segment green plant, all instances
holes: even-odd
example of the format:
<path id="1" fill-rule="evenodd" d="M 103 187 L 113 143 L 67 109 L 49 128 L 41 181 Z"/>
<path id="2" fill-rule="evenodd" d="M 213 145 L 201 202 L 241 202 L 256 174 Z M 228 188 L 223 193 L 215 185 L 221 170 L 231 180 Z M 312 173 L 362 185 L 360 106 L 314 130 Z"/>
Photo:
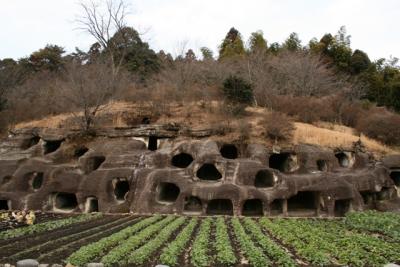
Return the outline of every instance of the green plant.
<path id="1" fill-rule="evenodd" d="M 191 264 L 197 267 L 201 267 L 210 266 L 210 256 L 208 255 L 210 238 L 211 228 L 212 219 L 211 218 L 208 218 L 204 219 L 200 226 L 200 228 L 195 240 L 194 241 L 192 247 L 191 254 L 190 252 Z"/>
<path id="2" fill-rule="evenodd" d="M 216 249 L 216 255 L 215 257 L 217 262 L 222 265 L 226 266 L 230 266 L 234 265 L 237 261 L 229 238 L 227 226 L 223 217 L 218 217 L 216 221 L 215 238 L 214 245 Z"/>
<path id="3" fill-rule="evenodd" d="M 226 97 L 230 100 L 237 103 L 251 103 L 253 100 L 253 90 L 252 85 L 242 78 L 237 76 L 232 75 L 225 79 L 225 80 L 223 84 L 223 91 Z"/>

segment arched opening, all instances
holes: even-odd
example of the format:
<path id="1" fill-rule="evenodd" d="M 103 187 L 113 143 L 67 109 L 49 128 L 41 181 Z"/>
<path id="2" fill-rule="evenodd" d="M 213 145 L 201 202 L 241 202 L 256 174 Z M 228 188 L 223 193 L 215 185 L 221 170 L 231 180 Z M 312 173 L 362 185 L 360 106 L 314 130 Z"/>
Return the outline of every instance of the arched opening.
<path id="1" fill-rule="evenodd" d="M 79 146 L 81 147 L 77 147 L 74 152 L 74 157 L 77 158 L 81 157 L 82 156 L 87 152 L 88 152 L 89 149 L 88 148 L 84 146 Z"/>
<path id="2" fill-rule="evenodd" d="M 143 118 L 142 119 L 141 124 L 145 124 L 146 125 L 150 124 L 151 120 L 149 119 L 151 118 L 145 117 Z"/>
<path id="3" fill-rule="evenodd" d="M 326 160 L 317 160 L 316 165 L 317 163 L 317 167 L 319 171 L 324 172 L 328 171 L 328 166 Z"/>
<path id="4" fill-rule="evenodd" d="M 343 152 L 339 152 L 341 153 L 336 153 L 335 156 L 338 160 L 340 166 L 343 167 L 347 168 L 350 167 L 350 160 L 347 154 Z"/>
<path id="5" fill-rule="evenodd" d="M 236 159 L 238 156 L 238 151 L 236 146 L 232 144 L 225 144 L 221 147 L 220 151 L 220 155 L 221 153 L 222 157 L 229 159 Z"/>
<path id="6" fill-rule="evenodd" d="M 156 151 L 158 148 L 158 138 L 155 136 L 150 136 L 148 142 L 148 150 L 152 151 Z"/>
<path id="7" fill-rule="evenodd" d="M 89 158 L 88 158 L 86 162 L 86 173 L 89 173 L 98 169 L 105 160 L 105 157 L 103 156 L 94 156 Z"/>
<path id="8" fill-rule="evenodd" d="M 254 183 L 255 187 L 265 188 L 268 187 L 273 187 L 274 185 L 274 177 L 273 173 L 267 170 L 261 170 L 257 172 Z"/>
<path id="9" fill-rule="evenodd" d="M 229 199 L 214 199 L 210 201 L 209 200 L 207 207 L 207 211 L 205 212 L 209 215 L 233 215 L 233 205 L 231 200 Z"/>
<path id="10" fill-rule="evenodd" d="M 98 204 L 98 199 L 95 197 L 88 197 L 86 198 L 85 207 L 85 212 L 90 213 L 94 212 L 98 212 L 99 211 Z"/>
<path id="11" fill-rule="evenodd" d="M 247 216 L 262 216 L 263 214 L 263 202 L 259 199 L 250 199 L 246 200 L 244 204 L 243 203 L 242 215 Z"/>
<path id="12" fill-rule="evenodd" d="M 60 147 L 63 140 L 57 140 L 53 141 L 46 141 L 44 144 L 44 154 L 48 154 L 54 152 Z"/>
<path id="13" fill-rule="evenodd" d="M 282 214 L 283 212 L 283 199 L 274 199 L 270 204 L 270 213 L 272 216 Z"/>
<path id="14" fill-rule="evenodd" d="M 77 208 L 78 204 L 77 199 L 75 194 L 71 193 L 57 193 L 55 199 L 54 207 L 57 209 L 68 211 L 71 211 Z"/>
<path id="15" fill-rule="evenodd" d="M 218 180 L 222 178 L 222 176 L 221 174 L 213 164 L 205 163 L 207 164 L 203 164 L 198 170 L 196 174 L 199 179 L 204 180 L 210 181 L 214 181 Z"/>
<path id="16" fill-rule="evenodd" d="M 40 137 L 38 136 L 34 136 L 26 140 L 24 140 L 21 146 L 21 149 L 25 150 L 28 149 L 33 146 L 38 144 L 40 140 Z"/>
<path id="17" fill-rule="evenodd" d="M 34 172 L 31 177 L 32 187 L 35 190 L 37 190 L 41 188 L 43 183 L 43 172 Z"/>
<path id="18" fill-rule="evenodd" d="M 288 212 L 301 212 L 316 211 L 317 206 L 316 203 L 315 193 L 314 192 L 304 191 L 300 191 L 294 196 L 288 199 L 287 206 L 288 204 Z"/>
<path id="19" fill-rule="evenodd" d="M 276 169 L 282 172 L 291 172 L 297 169 L 297 159 L 295 155 L 290 153 L 275 153 L 269 156 L 269 167 L 275 169 Z"/>
<path id="20" fill-rule="evenodd" d="M 0 200 L 0 210 L 10 210 L 9 204 L 9 200 L 1 199 Z"/>
<path id="21" fill-rule="evenodd" d="M 173 157 L 171 161 L 172 165 L 179 168 L 185 168 L 189 166 L 193 161 L 193 157 L 189 154 L 185 153 L 180 153 L 174 156 Z"/>
<path id="22" fill-rule="evenodd" d="M 390 174 L 390 176 L 396 186 L 400 187 L 400 171 L 392 171 Z"/>
<path id="23" fill-rule="evenodd" d="M 9 183 L 11 181 L 12 177 L 11 175 L 6 175 L 8 176 L 4 176 L 1 183 L 3 185 Z"/>
<path id="24" fill-rule="evenodd" d="M 163 182 L 159 184 L 156 191 L 157 193 L 157 201 L 167 203 L 172 203 L 176 201 L 180 193 L 180 188 L 174 184 L 173 183 Z"/>
<path id="25" fill-rule="evenodd" d="M 184 211 L 191 212 L 202 212 L 202 204 L 200 199 L 196 197 L 192 196 L 185 198 Z"/>
<path id="26" fill-rule="evenodd" d="M 130 189 L 129 182 L 125 179 L 116 178 L 113 183 L 114 185 L 114 193 L 115 197 L 118 201 L 122 201 L 126 200 L 126 197 Z"/>
<path id="27" fill-rule="evenodd" d="M 335 200 L 334 209 L 335 216 L 341 217 L 345 216 L 346 213 L 349 212 L 351 205 L 351 199 L 343 199 L 339 200 Z"/>

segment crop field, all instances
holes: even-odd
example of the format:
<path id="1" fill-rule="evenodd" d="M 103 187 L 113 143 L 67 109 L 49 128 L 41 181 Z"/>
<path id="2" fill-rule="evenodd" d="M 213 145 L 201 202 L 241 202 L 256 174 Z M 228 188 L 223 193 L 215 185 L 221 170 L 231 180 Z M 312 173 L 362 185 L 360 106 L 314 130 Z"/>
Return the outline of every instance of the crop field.
<path id="1" fill-rule="evenodd" d="M 76 215 L 63 218 L 59 217 L 32 225 L 10 229 L 0 229 L 0 263 L 14 263 L 18 260 L 29 258 L 37 259 L 41 263 L 69 263 L 76 266 L 83 266 L 91 262 L 102 262 L 106 266 L 154 266 L 161 263 L 170 266 L 341 266 L 381 266 L 387 263 L 400 263 L 400 214 L 369 211 L 348 214 L 346 218 L 336 219 L 246 217 L 199 217 L 164 215 L 145 216 L 105 215 L 99 213 Z"/>

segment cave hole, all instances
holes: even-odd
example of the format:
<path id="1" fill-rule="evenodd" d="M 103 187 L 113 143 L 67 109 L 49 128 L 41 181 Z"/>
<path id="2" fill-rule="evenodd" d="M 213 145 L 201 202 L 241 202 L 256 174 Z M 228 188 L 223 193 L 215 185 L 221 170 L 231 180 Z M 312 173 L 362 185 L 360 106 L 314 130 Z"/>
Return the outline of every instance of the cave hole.
<path id="1" fill-rule="evenodd" d="M 274 186 L 274 177 L 273 173 L 267 170 L 261 170 L 257 172 L 254 183 L 255 187 L 265 188 Z"/>
<path id="2" fill-rule="evenodd" d="M 105 160 L 105 157 L 103 156 L 95 156 L 88 158 L 86 164 L 86 169 L 87 173 L 91 172 L 98 169 Z"/>
<path id="3" fill-rule="evenodd" d="M 346 168 L 350 166 L 350 160 L 347 154 L 346 156 L 346 153 L 342 152 L 341 152 L 340 153 L 336 153 L 335 156 L 338 160 L 339 164 L 341 167 L 345 167 Z"/>
<path id="4" fill-rule="evenodd" d="M 148 150 L 152 151 L 156 151 L 158 147 L 158 138 L 155 136 L 150 136 L 148 140 Z"/>
<path id="5" fill-rule="evenodd" d="M 25 149 L 24 150 L 28 149 L 33 146 L 39 143 L 40 139 L 40 137 L 38 136 L 34 136 L 28 139 L 24 140 L 21 146 L 21 149 Z"/>
<path id="6" fill-rule="evenodd" d="M 282 172 L 289 172 L 295 169 L 295 168 L 297 164 L 293 159 L 294 154 L 288 153 L 275 153 L 269 156 L 269 167 L 275 169 L 276 169 Z"/>
<path id="7" fill-rule="evenodd" d="M 179 168 L 185 168 L 189 166 L 192 162 L 193 161 L 193 157 L 189 154 L 185 153 L 181 153 L 174 156 L 173 157 L 171 161 L 172 165 Z"/>
<path id="8" fill-rule="evenodd" d="M 117 179 L 117 180 L 114 185 L 114 194 L 117 200 L 122 201 L 123 201 L 126 199 L 126 195 L 127 195 L 130 189 L 129 182 L 125 179 Z"/>
<path id="9" fill-rule="evenodd" d="M 60 147 L 63 140 L 57 140 L 53 141 L 45 141 L 44 146 L 44 154 L 48 154 L 54 152 Z"/>
<path id="10" fill-rule="evenodd" d="M 400 187 L 400 171 L 392 171 L 390 174 L 390 176 L 396 186 Z"/>
<path id="11" fill-rule="evenodd" d="M 84 146 L 79 146 L 81 147 L 77 147 L 74 152 L 74 157 L 77 158 L 81 157 L 82 156 L 87 152 L 88 152 L 89 149 L 88 148 Z"/>
<path id="12" fill-rule="evenodd" d="M 209 202 L 207 206 L 207 211 L 206 211 L 208 215 L 233 215 L 233 205 L 231 200 L 229 199 L 214 199 L 210 201 Z"/>
<path id="13" fill-rule="evenodd" d="M 296 195 L 289 198 L 287 203 L 288 207 L 288 211 L 301 211 L 312 210 L 316 210 L 315 192 L 303 191 L 299 191 Z"/>
<path id="14" fill-rule="evenodd" d="M 222 156 L 223 157 L 229 159 L 236 159 L 238 156 L 238 151 L 236 146 L 232 144 L 225 144 L 221 147 L 220 152 Z"/>
<path id="15" fill-rule="evenodd" d="M 327 161 L 325 160 L 317 160 L 317 166 L 318 170 L 322 172 L 326 172 L 328 169 Z"/>
<path id="16" fill-rule="evenodd" d="M 98 206 L 98 199 L 95 197 L 87 197 L 86 200 L 85 207 L 85 211 L 88 213 L 97 212 L 99 211 Z"/>
<path id="17" fill-rule="evenodd" d="M 262 216 L 263 214 L 263 202 L 259 199 L 249 199 L 245 201 L 243 205 L 242 214 L 244 216 Z"/>
<path id="18" fill-rule="evenodd" d="M 270 204 L 270 211 L 271 215 L 278 215 L 282 213 L 283 211 L 283 199 L 274 199 Z"/>
<path id="19" fill-rule="evenodd" d="M 361 191 L 360 193 L 363 199 L 363 203 L 366 205 L 372 205 L 374 202 L 376 198 L 376 194 L 372 192 L 366 191 Z"/>
<path id="20" fill-rule="evenodd" d="M 12 177 L 11 175 L 6 175 L 8 176 L 4 176 L 1 183 L 2 183 L 2 185 L 9 183 L 11 181 Z"/>
<path id="21" fill-rule="evenodd" d="M 345 216 L 346 213 L 349 212 L 351 205 L 351 199 L 342 199 L 340 200 L 335 200 L 334 206 L 334 210 L 335 216 L 341 217 Z"/>
<path id="22" fill-rule="evenodd" d="M 143 118 L 142 119 L 141 124 L 146 124 L 146 125 L 150 124 L 151 120 L 149 119 L 151 118 L 145 117 Z"/>
<path id="23" fill-rule="evenodd" d="M 35 190 L 37 190 L 41 188 L 43 183 L 43 172 L 34 172 L 34 174 L 33 172 L 31 176 L 32 182 L 32 188 Z"/>
<path id="24" fill-rule="evenodd" d="M 77 199 L 75 194 L 71 193 L 57 193 L 55 199 L 55 208 L 63 210 L 74 210 L 78 205 Z"/>
<path id="25" fill-rule="evenodd" d="M 176 201 L 180 193 L 180 188 L 176 185 L 172 183 L 164 182 L 163 182 L 159 184 L 157 188 L 157 199 L 159 202 L 172 203 Z"/>
<path id="26" fill-rule="evenodd" d="M 0 199 L 0 210 L 10 210 L 9 203 L 9 201 L 4 199 Z"/>
<path id="27" fill-rule="evenodd" d="M 193 212 L 202 212 L 202 205 L 201 200 L 197 197 L 191 196 L 185 198 L 184 211 Z"/>
<path id="28" fill-rule="evenodd" d="M 218 180 L 222 178 L 222 176 L 221 174 L 213 164 L 205 163 L 207 164 L 203 164 L 198 170 L 196 174 L 199 179 L 204 180 L 213 181 Z"/>

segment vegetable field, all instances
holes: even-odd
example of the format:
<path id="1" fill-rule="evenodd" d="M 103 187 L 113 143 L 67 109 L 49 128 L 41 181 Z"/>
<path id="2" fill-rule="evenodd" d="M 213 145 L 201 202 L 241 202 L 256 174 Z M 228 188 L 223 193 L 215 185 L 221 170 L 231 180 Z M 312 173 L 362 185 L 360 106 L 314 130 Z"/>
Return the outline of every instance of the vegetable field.
<path id="1" fill-rule="evenodd" d="M 341 266 L 381 266 L 387 263 L 400 263 L 400 214 L 369 212 L 349 213 L 345 219 L 309 219 L 253 217 L 193 217 L 166 215 L 158 215 L 147 217 L 120 215 L 86 214 L 65 218 L 58 218 L 54 220 L 14 229 L 4 229 L 0 231 L 0 263 L 15 263 L 18 259 L 35 258 L 41 263 L 69 263 L 76 266 L 83 266 L 91 262 L 102 262 L 106 266 L 154 266 L 161 263 L 170 266 Z"/>

